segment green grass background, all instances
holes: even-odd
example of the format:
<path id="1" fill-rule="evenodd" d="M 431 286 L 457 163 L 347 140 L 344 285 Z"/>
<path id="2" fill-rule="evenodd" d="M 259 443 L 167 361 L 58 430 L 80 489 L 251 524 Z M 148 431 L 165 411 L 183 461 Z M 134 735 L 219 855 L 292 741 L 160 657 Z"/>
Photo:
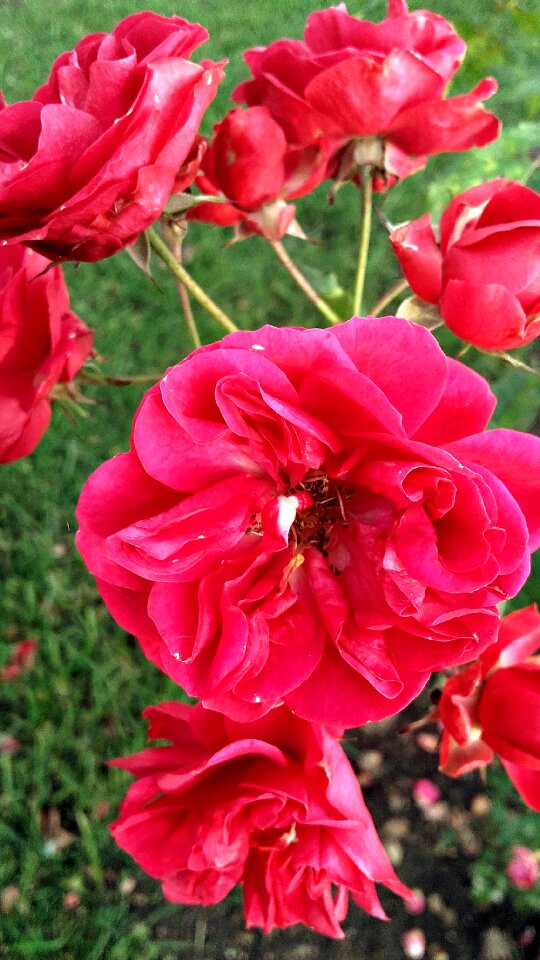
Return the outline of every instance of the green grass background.
<path id="1" fill-rule="evenodd" d="M 145 883 L 134 864 L 113 846 L 106 827 L 127 787 L 126 775 L 105 765 L 106 759 L 141 748 L 145 737 L 140 712 L 146 704 L 178 695 L 178 689 L 145 661 L 135 644 L 110 620 L 74 548 L 74 510 L 83 481 L 103 460 L 128 446 L 130 422 L 144 389 L 135 387 L 84 390 L 95 402 L 86 419 L 74 425 L 57 407 L 51 427 L 34 455 L 0 472 L 0 666 L 13 642 L 31 635 L 40 643 L 35 668 L 2 690 L 0 732 L 15 736 L 22 744 L 18 754 L 0 754 L 0 891 L 13 884 L 19 893 L 15 907 L 0 917 L 0 956 L 10 958 L 48 957 L 120 960 L 154 960 L 193 955 L 193 941 L 182 934 L 163 943 L 154 933 L 159 920 L 178 917 L 180 908 L 163 903 L 157 884 Z M 464 4 L 459 0 L 433 0 L 431 8 L 453 20 L 469 44 L 469 55 L 451 92 L 464 92 L 486 74 L 496 74 L 501 89 L 491 106 L 506 124 L 502 141 L 485 150 L 434 159 L 427 169 L 376 201 L 394 223 L 430 210 L 437 214 L 456 190 L 495 175 L 524 176 L 540 145 L 540 79 L 536 70 L 540 53 L 540 13 L 534 0 L 485 0 L 480 4 Z M 108 360 L 107 373 L 161 372 L 189 349 L 172 282 L 156 264 L 157 290 L 123 254 L 101 264 L 65 268 L 74 308 L 96 332 L 96 348 Z M 242 327 L 257 326 L 264 322 L 315 325 L 319 320 L 300 298 L 269 248 L 258 237 L 225 249 L 225 234 L 197 225 L 189 229 L 185 256 L 192 272 Z M 111 30 L 116 22 L 139 7 L 125 0 L 20 0 L 0 3 L 0 84 L 8 102 L 28 97 L 46 77 L 52 60 L 88 32 Z M 281 35 L 299 36 L 312 5 L 304 0 L 277 0 L 271 7 L 259 0 L 231 4 L 218 0 L 189 0 L 181 5 L 154 0 L 152 10 L 203 22 L 212 35 L 203 56 L 231 61 L 217 99 L 204 120 L 206 133 L 225 110 L 231 89 L 246 75 L 241 56 L 243 48 L 270 42 Z M 331 209 L 325 205 L 325 187 L 298 205 L 298 217 L 314 244 L 287 241 L 288 249 L 317 286 L 346 314 L 356 252 L 356 191 L 346 185 Z M 470 352 L 465 359 L 490 378 L 500 400 L 495 424 L 528 429 L 535 420 L 539 389 L 533 377 L 498 360 Z M 368 306 L 400 275 L 382 230 L 375 221 L 366 300 Z M 57 808 L 73 842 L 56 853 L 40 831 L 40 811 Z M 385 13 L 381 0 L 349 5 L 351 11 L 378 20 Z M 121 892 L 121 880 L 135 875 L 142 893 L 138 905 Z M 204 340 L 217 339 L 219 329 L 196 310 Z M 514 607 L 538 598 L 537 577 L 532 579 Z M 67 891 L 79 892 L 82 905 L 71 912 L 61 905 Z M 449 335 L 440 336 L 447 351 L 454 353 L 462 346 Z M 109 814 L 103 819 L 95 809 L 109 803 Z M 218 956 L 218 945 L 207 944 L 207 956 Z M 534 349 L 518 354 L 534 360 Z"/>

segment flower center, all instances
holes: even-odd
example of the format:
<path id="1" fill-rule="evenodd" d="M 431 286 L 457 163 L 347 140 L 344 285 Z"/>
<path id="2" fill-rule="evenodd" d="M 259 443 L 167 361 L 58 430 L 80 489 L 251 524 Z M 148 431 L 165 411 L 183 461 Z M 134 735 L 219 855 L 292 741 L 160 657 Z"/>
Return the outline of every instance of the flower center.
<path id="1" fill-rule="evenodd" d="M 301 548 L 312 546 L 319 550 L 324 557 L 328 556 L 328 548 L 333 530 L 338 524 L 345 529 L 349 526 L 347 511 L 348 504 L 354 489 L 330 479 L 326 474 L 313 472 L 307 475 L 303 482 L 297 485 L 290 493 L 298 499 L 298 508 L 295 520 L 291 528 L 290 537 Z"/>

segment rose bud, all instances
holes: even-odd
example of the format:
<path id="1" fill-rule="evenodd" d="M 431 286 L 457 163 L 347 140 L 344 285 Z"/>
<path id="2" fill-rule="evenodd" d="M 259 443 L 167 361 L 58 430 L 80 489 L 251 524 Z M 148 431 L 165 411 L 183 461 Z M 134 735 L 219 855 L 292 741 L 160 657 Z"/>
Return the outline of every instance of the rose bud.
<path id="1" fill-rule="evenodd" d="M 414 293 L 427 302 L 438 305 L 445 323 L 459 337 L 480 348 L 490 350 L 507 350 L 522 346 L 540 334 L 540 194 L 518 183 L 497 179 L 466 191 L 455 197 L 442 215 L 438 242 L 428 214 L 398 228 L 389 237 L 404 274 Z"/>
<path id="2" fill-rule="evenodd" d="M 192 695 L 238 720 L 256 718 L 282 702 L 307 719 L 350 727 L 397 713 L 419 693 L 433 671 L 468 662 L 494 641 L 499 623 L 497 604 L 520 589 L 529 572 L 529 554 L 540 538 L 540 438 L 510 430 L 484 430 L 495 404 L 486 382 L 469 368 L 445 356 L 429 331 L 401 319 L 355 318 L 332 329 L 265 328 L 233 334 L 197 351 L 173 368 L 145 395 L 134 421 L 131 450 L 102 465 L 87 481 L 78 504 L 79 548 L 113 617 L 138 638 L 147 656 Z"/>
<path id="3" fill-rule="evenodd" d="M 440 770 L 450 776 L 457 776 L 490 763 L 496 753 L 525 803 L 540 812 L 540 661 L 533 655 L 540 645 L 540 616 L 535 605 L 512 613 L 502 619 L 498 641 L 487 649 L 478 660 L 447 681 L 435 714 L 444 727 L 441 741 Z"/>
<path id="4" fill-rule="evenodd" d="M 57 383 L 72 380 L 92 350 L 93 334 L 70 309 L 68 293 L 60 266 L 50 269 L 50 262 L 21 245 L 0 248 L 0 464 L 23 458 L 34 450 L 49 424 L 51 413 L 51 392 Z"/>
<path id="5" fill-rule="evenodd" d="M 0 240 L 24 242 L 53 260 L 98 261 L 129 245 L 160 216 L 173 190 L 184 189 L 198 171 L 194 165 L 188 178 L 183 167 L 192 150 L 203 113 L 214 96 L 223 71 L 220 64 L 206 62 L 198 66 L 185 59 L 209 36 L 204 28 L 180 18 L 140 12 L 123 19 L 110 34 L 98 33 L 83 38 L 73 51 L 63 53 L 53 65 L 49 79 L 29 100 L 0 109 Z"/>
<path id="6" fill-rule="evenodd" d="M 325 142 L 313 147 L 289 147 L 282 130 L 265 107 L 254 107 L 246 110 L 236 109 L 229 112 L 223 121 L 214 127 L 215 134 L 202 162 L 203 175 L 195 181 L 203 194 L 221 196 L 225 202 L 199 202 L 186 212 L 187 219 L 198 220 L 224 226 L 241 225 L 240 229 L 244 234 L 254 232 L 262 235 L 271 241 L 277 240 L 289 231 L 295 232 L 294 216 L 295 206 L 284 201 L 302 196 L 314 189 L 326 175 L 329 155 Z"/>
<path id="7" fill-rule="evenodd" d="M 517 845 L 512 848 L 512 856 L 507 865 L 506 870 L 507 875 L 513 885 L 520 889 L 530 889 L 536 885 L 539 875 L 539 869 L 538 860 L 533 851 L 525 847 Z"/>
<path id="8" fill-rule="evenodd" d="M 145 871 L 162 882 L 164 897 L 173 902 L 207 905 L 221 901 L 237 883 L 242 883 L 246 925 L 262 927 L 265 933 L 301 922 L 327 936 L 343 938 L 340 922 L 346 917 L 349 896 L 371 915 L 385 919 L 374 885 L 379 882 L 406 899 L 411 892 L 398 880 L 377 835 L 353 771 L 339 743 L 327 728 L 300 720 L 284 708 L 275 709 L 262 719 L 248 724 L 237 724 L 199 705 L 193 707 L 177 703 L 165 703 L 143 711 L 150 720 L 149 738 L 170 740 L 171 746 L 152 747 L 132 756 L 111 761 L 139 778 L 130 788 L 111 831 L 117 843 L 137 860 Z"/>
<path id="9" fill-rule="evenodd" d="M 344 4 L 309 14 L 303 41 L 281 39 L 268 46 L 247 50 L 245 57 L 253 78 L 239 85 L 233 94 L 234 101 L 266 106 L 283 129 L 290 145 L 313 146 L 322 138 L 332 138 L 336 175 L 339 181 L 355 175 L 364 164 L 375 169 L 375 189 L 381 189 L 424 167 L 429 155 L 488 144 L 499 135 L 499 122 L 483 108 L 482 102 L 497 90 L 496 81 L 488 77 L 468 94 L 444 99 L 444 91 L 463 59 L 466 44 L 443 17 L 421 9 L 410 14 L 405 0 L 389 0 L 387 17 L 379 25 L 350 16 Z"/>

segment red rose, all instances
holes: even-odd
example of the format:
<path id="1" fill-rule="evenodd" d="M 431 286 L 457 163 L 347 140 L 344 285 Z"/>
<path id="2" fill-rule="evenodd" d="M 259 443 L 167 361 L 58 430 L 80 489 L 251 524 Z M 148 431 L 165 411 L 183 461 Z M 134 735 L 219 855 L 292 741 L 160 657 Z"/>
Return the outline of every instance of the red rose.
<path id="1" fill-rule="evenodd" d="M 451 776 L 457 776 L 488 763 L 498 754 L 511 780 L 526 803 L 540 812 L 540 661 L 533 655 L 540 646 L 540 617 L 535 605 L 509 614 L 501 622 L 498 641 L 487 649 L 477 662 L 469 666 L 445 683 L 436 714 L 444 727 L 441 743 L 441 770 Z"/>
<path id="2" fill-rule="evenodd" d="M 204 111 L 214 96 L 222 72 L 220 64 L 194 64 L 185 59 L 208 36 L 206 30 L 177 17 L 168 18 L 145 12 L 132 15 L 120 22 L 111 34 L 94 34 L 82 39 L 73 51 L 62 54 L 54 64 L 48 82 L 37 90 L 32 100 L 11 105 L 0 110 L 0 239 L 22 241 L 55 260 L 101 260 L 135 241 L 138 235 L 160 216 L 174 187 L 176 177 L 191 149 Z"/>
<path id="3" fill-rule="evenodd" d="M 265 932 L 301 922 L 330 937 L 344 937 L 340 925 L 347 912 L 349 892 L 356 903 L 373 916 L 386 918 L 374 888 L 379 882 L 405 898 L 411 892 L 397 879 L 374 828 L 356 778 L 344 752 L 329 731 L 296 718 L 284 708 L 274 709 L 262 719 L 249 724 L 237 724 L 199 705 L 192 707 L 176 703 L 166 703 L 143 711 L 150 720 L 149 738 L 171 740 L 171 747 L 152 747 L 132 756 L 111 761 L 137 777 L 121 807 L 119 819 L 110 827 L 115 839 L 152 876 L 162 881 L 164 897 L 175 902 L 207 905 L 222 900 L 236 884 L 243 883 L 246 925 L 262 927 Z"/>
<path id="4" fill-rule="evenodd" d="M 199 203 L 186 213 L 188 219 L 208 222 L 223 226 L 242 225 L 244 233 L 256 232 L 274 242 L 288 232 L 294 219 L 295 207 L 284 201 L 302 196 L 314 189 L 325 178 L 329 156 L 325 143 L 314 147 L 290 148 L 281 129 L 265 107 L 254 107 L 246 110 L 238 109 L 232 111 L 214 128 L 215 134 L 202 163 L 203 176 L 197 178 L 197 185 L 204 194 L 220 196 L 229 201 L 220 203 L 207 202 Z"/>
<path id="5" fill-rule="evenodd" d="M 0 248 L 0 464 L 24 457 L 33 451 L 49 424 L 51 412 L 49 393 L 57 383 L 72 380 L 92 350 L 93 334 L 69 308 L 69 297 L 60 266 L 50 269 L 49 261 L 20 245 Z"/>
<path id="6" fill-rule="evenodd" d="M 524 345 L 540 334 L 540 196 L 534 191 L 515 182 L 498 179 L 468 190 L 455 197 L 443 214 L 440 224 L 440 243 L 436 240 L 429 214 L 400 227 L 391 234 L 390 239 L 406 278 L 414 292 L 429 303 L 439 304 L 444 321 L 451 330 L 466 341 L 484 349 L 507 350 Z"/>
<path id="7" fill-rule="evenodd" d="M 433 670 L 469 661 L 495 639 L 498 621 L 496 604 L 517 592 L 529 572 L 529 552 L 540 538 L 540 439 L 506 429 L 482 433 L 495 403 L 486 382 L 469 368 L 445 357 L 430 333 L 406 320 L 357 318 L 328 331 L 265 327 L 254 332 L 239 332 L 198 351 L 170 370 L 143 400 L 134 422 L 131 452 L 112 458 L 90 477 L 79 500 L 79 547 L 114 618 L 139 639 L 147 655 L 193 695 L 241 721 L 262 714 L 282 699 L 294 712 L 313 720 L 351 726 L 399 712 L 422 688 Z"/>
<path id="8" fill-rule="evenodd" d="M 439 305 L 444 321 L 457 336 L 486 350 L 511 350 L 531 341 L 540 334 L 540 196 L 529 188 L 506 180 L 493 180 L 459 194 L 454 198 L 441 217 L 439 243 L 435 237 L 429 214 L 400 226 L 389 237 L 404 274 L 413 291 L 424 300 Z"/>
<path id="9" fill-rule="evenodd" d="M 378 25 L 349 15 L 344 4 L 309 14 L 303 42 L 285 39 L 247 51 L 245 58 L 254 78 L 235 89 L 233 100 L 266 106 L 283 129 L 290 144 L 315 145 L 321 137 L 334 138 L 336 150 L 346 146 L 336 165 L 340 179 L 353 174 L 362 164 L 372 164 L 383 174 L 374 180 L 378 189 L 423 167 L 430 154 L 485 145 L 497 137 L 500 125 L 495 117 L 484 110 L 481 102 L 497 90 L 496 82 L 488 77 L 467 95 L 443 99 L 446 86 L 458 68 L 465 53 L 465 44 L 446 20 L 422 9 L 409 14 L 405 0 L 389 0 L 387 18 Z"/>

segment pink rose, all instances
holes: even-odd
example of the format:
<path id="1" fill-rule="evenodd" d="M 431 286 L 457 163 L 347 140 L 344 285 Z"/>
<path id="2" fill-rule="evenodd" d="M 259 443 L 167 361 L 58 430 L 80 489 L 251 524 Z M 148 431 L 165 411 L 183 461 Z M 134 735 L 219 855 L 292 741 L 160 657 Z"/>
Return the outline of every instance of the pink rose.
<path id="1" fill-rule="evenodd" d="M 24 457 L 33 451 L 49 424 L 51 412 L 50 392 L 57 383 L 72 380 L 92 350 L 93 334 L 69 308 L 69 297 L 60 266 L 50 269 L 49 261 L 20 245 L 0 248 L 0 463 L 5 463 Z"/>
<path id="2" fill-rule="evenodd" d="M 432 671 L 469 661 L 495 639 L 498 623 L 497 604 L 520 589 L 529 572 L 529 552 L 540 540 L 540 439 L 510 430 L 483 432 L 495 402 L 485 381 L 466 366 L 445 357 L 430 333 L 406 320 L 358 318 L 332 329 L 265 328 L 228 335 L 223 341 L 200 349 L 168 372 L 143 400 L 134 422 L 131 450 L 103 464 L 87 481 L 79 501 L 79 548 L 113 617 L 139 639 L 147 655 L 194 696 L 241 721 L 260 715 L 281 700 L 302 717 L 349 727 L 396 713 L 422 689 Z"/>
<path id="3" fill-rule="evenodd" d="M 495 753 L 499 756 L 508 775 L 525 802 L 534 809 L 540 811 L 540 663 L 534 655 L 540 647 L 540 616 L 535 605 L 512 613 L 502 619 L 498 640 L 485 651 L 478 660 L 447 681 L 435 714 L 443 725 L 440 759 L 440 769 L 449 776 L 458 776 L 491 762 Z"/>
<path id="4" fill-rule="evenodd" d="M 223 71 L 218 63 L 194 64 L 185 59 L 208 35 L 205 29 L 177 17 L 168 18 L 144 11 L 123 19 L 110 34 L 93 34 L 82 39 L 73 51 L 63 53 L 54 63 L 48 82 L 36 91 L 32 100 L 13 104 L 0 110 L 0 239 L 22 241 L 55 260 L 101 260 L 135 241 L 138 235 L 160 216 L 174 187 L 175 180 L 194 143 L 202 115 L 214 95 Z"/>
<path id="5" fill-rule="evenodd" d="M 530 889 L 536 885 L 540 874 L 538 859 L 534 852 L 523 846 L 514 846 L 512 849 L 512 856 L 507 865 L 506 872 L 508 877 L 514 886 L 520 889 Z"/>
<path id="6" fill-rule="evenodd" d="M 150 720 L 149 738 L 170 740 L 170 747 L 151 747 L 133 756 L 112 761 L 136 776 L 111 830 L 117 843 L 135 858 L 145 871 L 162 882 L 165 898 L 175 902 L 207 905 L 222 900 L 236 884 L 243 883 L 245 917 L 248 926 L 261 926 L 265 932 L 301 922 L 330 937 L 343 938 L 340 923 L 347 914 L 349 893 L 357 904 L 374 916 L 385 919 L 374 885 L 381 882 L 395 893 L 407 898 L 411 892 L 398 880 L 377 835 L 354 773 L 343 751 L 329 731 L 301 720 L 280 707 L 254 723 L 237 724 L 199 705 L 192 707 L 177 703 L 166 703 L 143 711 Z"/>
<path id="7" fill-rule="evenodd" d="M 187 211 L 187 219 L 203 221 L 223 226 L 240 226 L 241 234 L 258 233 L 272 241 L 277 240 L 289 231 L 294 220 L 295 206 L 284 201 L 302 196 L 314 189 L 325 178 L 329 156 L 325 142 L 313 147 L 290 147 L 281 128 L 264 107 L 255 107 L 245 110 L 237 109 L 230 112 L 215 128 L 215 134 L 202 163 L 203 174 L 196 181 L 203 194 L 219 196 L 228 202 L 200 202 Z"/>
<path id="8" fill-rule="evenodd" d="M 254 79 L 242 83 L 233 94 L 234 101 L 265 106 L 283 128 L 289 143 L 304 146 L 316 144 L 322 137 L 333 138 L 337 152 L 336 174 L 341 179 L 354 174 L 360 165 L 371 164 L 378 170 L 374 184 L 379 189 L 422 168 L 431 154 L 485 145 L 498 136 L 499 124 L 495 117 L 483 109 L 482 102 L 497 90 L 496 81 L 488 77 L 468 94 L 444 99 L 444 92 L 465 54 L 465 43 L 445 19 L 422 9 L 409 14 L 405 0 L 389 0 L 387 18 L 378 25 L 349 15 L 344 4 L 309 14 L 303 42 L 285 39 L 246 51 L 245 58 Z"/>
<path id="9" fill-rule="evenodd" d="M 455 197 L 442 215 L 438 243 L 428 214 L 400 227 L 391 234 L 390 239 L 405 276 L 415 294 L 430 303 L 439 305 L 445 323 L 457 335 L 476 346 L 490 350 L 508 350 L 524 345 L 540 334 L 540 196 L 534 191 L 515 182 L 498 179 L 470 189 Z"/>

